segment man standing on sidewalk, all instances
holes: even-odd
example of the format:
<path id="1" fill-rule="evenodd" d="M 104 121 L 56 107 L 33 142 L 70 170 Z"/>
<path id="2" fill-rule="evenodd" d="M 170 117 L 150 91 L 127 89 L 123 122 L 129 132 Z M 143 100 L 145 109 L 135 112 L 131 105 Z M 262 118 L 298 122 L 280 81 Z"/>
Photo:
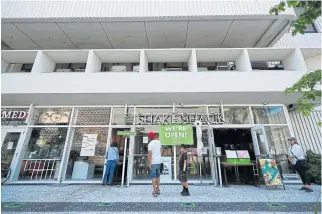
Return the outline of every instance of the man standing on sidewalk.
<path id="1" fill-rule="evenodd" d="M 161 148 L 161 143 L 159 140 L 159 136 L 153 132 L 150 132 L 148 135 L 149 140 L 151 140 L 148 146 L 148 156 L 149 166 L 151 174 L 153 190 L 152 194 L 155 198 L 158 195 L 160 195 L 160 173 L 162 146 Z"/>
<path id="2" fill-rule="evenodd" d="M 181 193 L 182 196 L 190 196 L 189 190 L 188 189 L 187 172 L 187 163 L 188 157 L 186 149 L 186 145 L 184 145 L 182 144 L 180 148 L 181 156 L 180 154 L 179 165 L 179 180 L 181 183 L 183 187 L 183 189 Z"/>

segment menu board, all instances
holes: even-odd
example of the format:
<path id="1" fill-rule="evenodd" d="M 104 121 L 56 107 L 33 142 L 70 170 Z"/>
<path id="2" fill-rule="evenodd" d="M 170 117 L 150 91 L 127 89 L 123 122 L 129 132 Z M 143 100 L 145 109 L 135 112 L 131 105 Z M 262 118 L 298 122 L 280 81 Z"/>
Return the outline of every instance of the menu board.
<path id="1" fill-rule="evenodd" d="M 276 164 L 276 160 L 274 159 L 259 159 L 259 161 L 263 177 L 267 186 L 278 186 L 283 185 L 282 179 L 279 171 Z"/>
<path id="2" fill-rule="evenodd" d="M 230 150 L 225 150 L 226 155 L 228 159 L 234 158 L 238 158 L 237 155 L 236 151 Z"/>
<path id="3" fill-rule="evenodd" d="M 238 158 L 245 159 L 249 159 L 250 158 L 249 154 L 247 150 L 240 150 L 236 152 L 238 153 L 237 154 Z"/>

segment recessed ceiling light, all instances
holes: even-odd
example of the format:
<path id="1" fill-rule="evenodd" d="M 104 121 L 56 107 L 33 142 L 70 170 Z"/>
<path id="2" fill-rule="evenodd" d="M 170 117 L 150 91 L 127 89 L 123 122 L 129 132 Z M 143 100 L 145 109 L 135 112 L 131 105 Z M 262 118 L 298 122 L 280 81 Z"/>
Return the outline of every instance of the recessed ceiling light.
<path id="1" fill-rule="evenodd" d="M 11 39 L 13 39 L 13 37 L 11 36 L 7 36 Z"/>
<path id="2" fill-rule="evenodd" d="M 127 38 L 130 38 L 130 36 L 128 35 L 124 36 Z"/>
<path id="3" fill-rule="evenodd" d="M 48 38 L 52 38 L 50 36 L 46 36 Z"/>
<path id="4" fill-rule="evenodd" d="M 208 34 L 203 35 L 206 36 L 208 36 Z"/>

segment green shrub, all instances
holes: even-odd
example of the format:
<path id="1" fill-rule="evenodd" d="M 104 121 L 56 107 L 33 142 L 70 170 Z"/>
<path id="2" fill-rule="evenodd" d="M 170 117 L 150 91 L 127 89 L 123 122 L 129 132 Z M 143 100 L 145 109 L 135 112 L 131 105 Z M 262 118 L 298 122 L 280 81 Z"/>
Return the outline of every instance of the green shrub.
<path id="1" fill-rule="evenodd" d="M 321 154 L 316 154 L 314 153 L 310 150 L 308 150 L 306 155 L 307 161 L 310 165 L 311 167 L 310 172 L 311 170 L 311 181 L 312 183 L 321 184 Z"/>

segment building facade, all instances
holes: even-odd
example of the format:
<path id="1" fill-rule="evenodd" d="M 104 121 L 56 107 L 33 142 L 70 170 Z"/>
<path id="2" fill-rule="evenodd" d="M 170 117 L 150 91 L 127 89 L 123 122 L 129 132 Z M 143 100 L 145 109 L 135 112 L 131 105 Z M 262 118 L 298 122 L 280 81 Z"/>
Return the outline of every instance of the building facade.
<path id="1" fill-rule="evenodd" d="M 104 170 L 104 155 L 111 142 L 117 142 L 120 153 L 120 161 L 116 169 L 115 180 L 129 185 L 133 183 L 150 183 L 147 162 L 147 133 L 151 131 L 158 132 L 161 124 L 192 124 L 196 121 L 202 121 L 202 140 L 205 146 L 203 156 L 198 156 L 196 152 L 196 135 L 194 129 L 194 143 L 189 150 L 189 179 L 194 182 L 220 183 L 221 172 L 215 153 L 215 147 L 220 147 L 223 151 L 240 149 L 252 151 L 256 155 L 266 155 L 276 158 L 282 174 L 290 174 L 286 157 L 288 145 L 287 138 L 295 135 L 305 142 L 305 149 L 319 152 L 322 146 L 315 141 L 322 135 L 315 123 L 321 116 L 320 112 L 311 114 L 314 120 L 304 118 L 305 123 L 300 123 L 298 114 L 290 111 L 294 109 L 299 95 L 284 95 L 283 91 L 311 70 L 321 69 L 320 28 L 315 27 L 316 33 L 289 38 L 290 22 L 296 18 L 296 12 L 291 7 L 279 16 L 269 15 L 269 8 L 279 2 L 241 1 L 86 1 L 2 1 L 1 93 L 2 97 L 1 124 L 1 139 L 4 162 L 10 165 L 11 173 L 7 183 L 101 183 Z M 161 180 L 165 183 L 177 183 L 179 150 L 177 146 L 164 147 L 162 157 L 167 169 Z M 136 132 L 136 136 L 119 136 L 120 131 Z"/>

